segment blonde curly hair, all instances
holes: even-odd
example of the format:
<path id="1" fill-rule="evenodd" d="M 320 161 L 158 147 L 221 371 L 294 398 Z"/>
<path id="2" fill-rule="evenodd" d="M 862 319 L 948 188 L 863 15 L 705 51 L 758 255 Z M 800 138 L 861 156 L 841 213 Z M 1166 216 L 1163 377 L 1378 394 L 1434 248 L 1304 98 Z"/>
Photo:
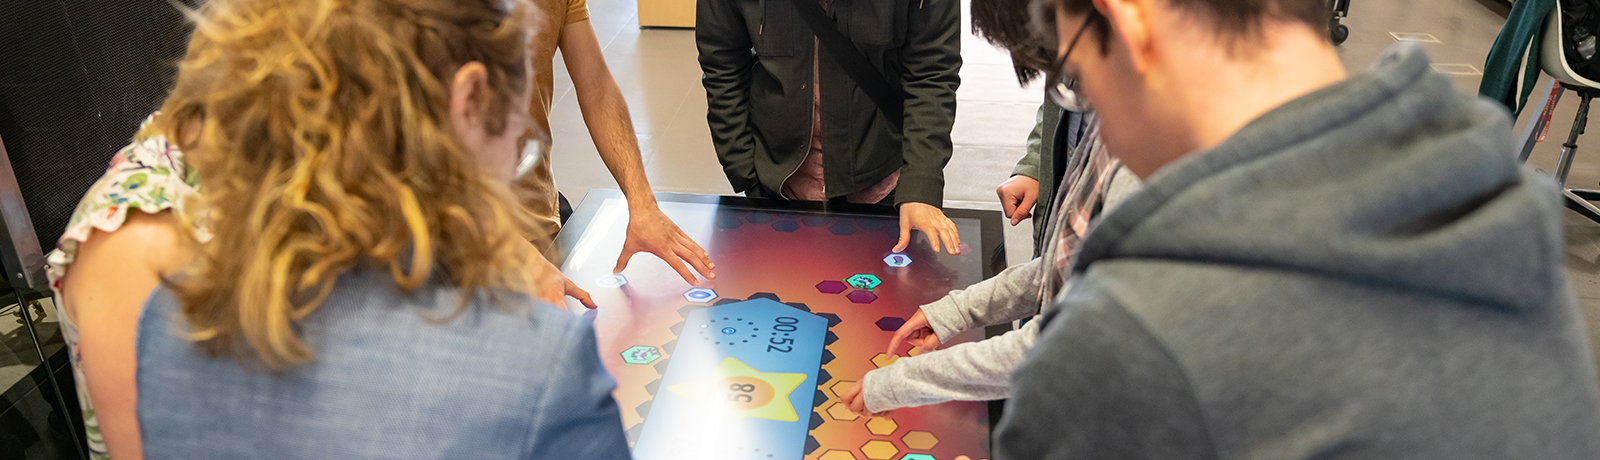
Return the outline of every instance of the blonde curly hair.
<path id="1" fill-rule="evenodd" d="M 451 127 L 448 108 L 451 77 L 464 63 L 479 62 L 487 69 L 487 89 L 471 102 L 486 117 L 491 134 L 503 133 L 510 111 L 529 83 L 525 31 L 513 2 L 493 0 L 214 0 L 189 13 L 196 27 L 174 88 L 154 129 L 176 141 L 202 179 L 201 194 L 212 239 L 201 248 L 198 262 L 182 279 L 170 282 L 199 347 L 210 355 L 247 356 L 240 345 L 246 345 L 271 369 L 285 369 L 312 359 L 312 351 L 297 333 L 298 323 L 322 305 L 340 275 L 357 269 L 386 269 L 399 287 L 410 290 L 430 281 L 462 289 L 462 305 L 477 292 L 525 289 L 529 274 L 521 236 L 530 224 L 503 185 L 489 181 Z"/>

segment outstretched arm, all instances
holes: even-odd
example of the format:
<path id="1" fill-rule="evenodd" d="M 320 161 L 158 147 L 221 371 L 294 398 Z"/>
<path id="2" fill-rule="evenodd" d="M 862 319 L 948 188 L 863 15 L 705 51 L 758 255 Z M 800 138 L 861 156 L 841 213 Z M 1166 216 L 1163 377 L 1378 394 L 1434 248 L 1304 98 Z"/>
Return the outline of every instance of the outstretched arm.
<path id="1" fill-rule="evenodd" d="M 660 211 L 645 174 L 627 105 L 607 66 L 591 24 L 587 19 L 563 26 L 558 45 L 574 85 L 583 117 L 602 159 L 626 196 L 629 207 L 629 220 L 624 247 L 613 272 L 619 272 L 625 269 L 632 256 L 638 252 L 652 253 L 665 261 L 689 284 L 698 284 L 692 270 L 709 279 L 714 277 L 709 254 Z"/>
<path id="2" fill-rule="evenodd" d="M 896 192 L 896 199 L 901 211 L 901 238 L 894 251 L 902 251 L 909 243 L 909 230 L 914 228 L 925 232 L 932 248 L 937 251 L 942 243 L 946 252 L 956 254 L 959 250 L 959 236 L 954 225 L 940 210 L 944 185 L 943 170 L 954 152 L 950 135 L 956 112 L 956 90 L 959 85 L 961 20 L 959 0 L 924 0 L 910 4 L 906 44 L 903 49 L 905 101 L 904 105 L 903 152 L 904 161 Z"/>

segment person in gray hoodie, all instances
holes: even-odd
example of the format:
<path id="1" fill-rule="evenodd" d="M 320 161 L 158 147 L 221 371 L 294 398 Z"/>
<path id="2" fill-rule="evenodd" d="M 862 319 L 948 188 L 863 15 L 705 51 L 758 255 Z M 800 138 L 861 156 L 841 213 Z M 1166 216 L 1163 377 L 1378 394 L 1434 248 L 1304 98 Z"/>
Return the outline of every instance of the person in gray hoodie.
<path id="1" fill-rule="evenodd" d="M 1467 458 L 1600 459 L 1600 387 L 1579 313 L 1564 279 L 1561 203 L 1550 180 L 1516 164 L 1511 154 L 1510 118 L 1502 107 L 1455 91 L 1449 78 L 1434 71 L 1420 46 L 1402 43 L 1389 50 L 1364 74 L 1348 77 L 1325 33 L 1326 14 L 1323 0 L 1039 0 L 1042 24 L 1057 40 L 1061 65 L 1053 68 L 1056 98 L 1093 104 L 1106 145 L 1146 185 L 1090 228 L 1072 265 L 1073 282 L 1046 316 L 1036 343 L 1014 375 L 1012 396 L 994 436 L 994 459 L 1460 459 Z"/>

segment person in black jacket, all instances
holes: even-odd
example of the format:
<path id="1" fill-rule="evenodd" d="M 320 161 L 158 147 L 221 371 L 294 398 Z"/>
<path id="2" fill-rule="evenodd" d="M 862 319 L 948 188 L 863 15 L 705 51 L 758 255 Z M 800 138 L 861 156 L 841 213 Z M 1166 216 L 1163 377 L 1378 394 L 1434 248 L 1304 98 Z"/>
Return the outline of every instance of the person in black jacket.
<path id="1" fill-rule="evenodd" d="M 950 134 L 955 115 L 960 63 L 960 2 L 956 0 L 821 0 L 822 7 L 888 85 L 904 94 L 903 118 L 892 121 L 828 51 L 819 45 L 812 30 L 802 19 L 796 2 L 817 0 L 699 0 L 697 9 L 696 36 L 708 104 L 708 122 L 719 159 L 734 191 L 757 197 L 895 204 L 900 212 L 901 234 L 896 253 L 909 245 L 911 228 L 926 232 L 931 248 L 957 254 L 960 240 L 954 225 L 941 211 L 944 184 L 943 169 L 953 152 Z"/>

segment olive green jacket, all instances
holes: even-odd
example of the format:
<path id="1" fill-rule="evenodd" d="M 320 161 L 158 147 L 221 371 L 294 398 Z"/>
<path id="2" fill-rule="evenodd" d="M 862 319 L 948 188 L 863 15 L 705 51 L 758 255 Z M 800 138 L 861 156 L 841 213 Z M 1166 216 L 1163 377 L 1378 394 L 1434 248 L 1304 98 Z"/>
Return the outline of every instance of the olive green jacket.
<path id="1" fill-rule="evenodd" d="M 1040 255 L 1057 184 L 1060 179 L 1056 176 L 1054 163 L 1056 159 L 1055 151 L 1058 143 L 1057 136 L 1064 110 L 1047 100 L 1039 108 L 1036 117 L 1036 125 L 1028 136 L 1026 154 L 1014 168 L 1013 175 L 1020 175 L 1038 180 L 1039 188 L 1038 197 L 1031 212 L 1034 226 L 1034 258 Z"/>

